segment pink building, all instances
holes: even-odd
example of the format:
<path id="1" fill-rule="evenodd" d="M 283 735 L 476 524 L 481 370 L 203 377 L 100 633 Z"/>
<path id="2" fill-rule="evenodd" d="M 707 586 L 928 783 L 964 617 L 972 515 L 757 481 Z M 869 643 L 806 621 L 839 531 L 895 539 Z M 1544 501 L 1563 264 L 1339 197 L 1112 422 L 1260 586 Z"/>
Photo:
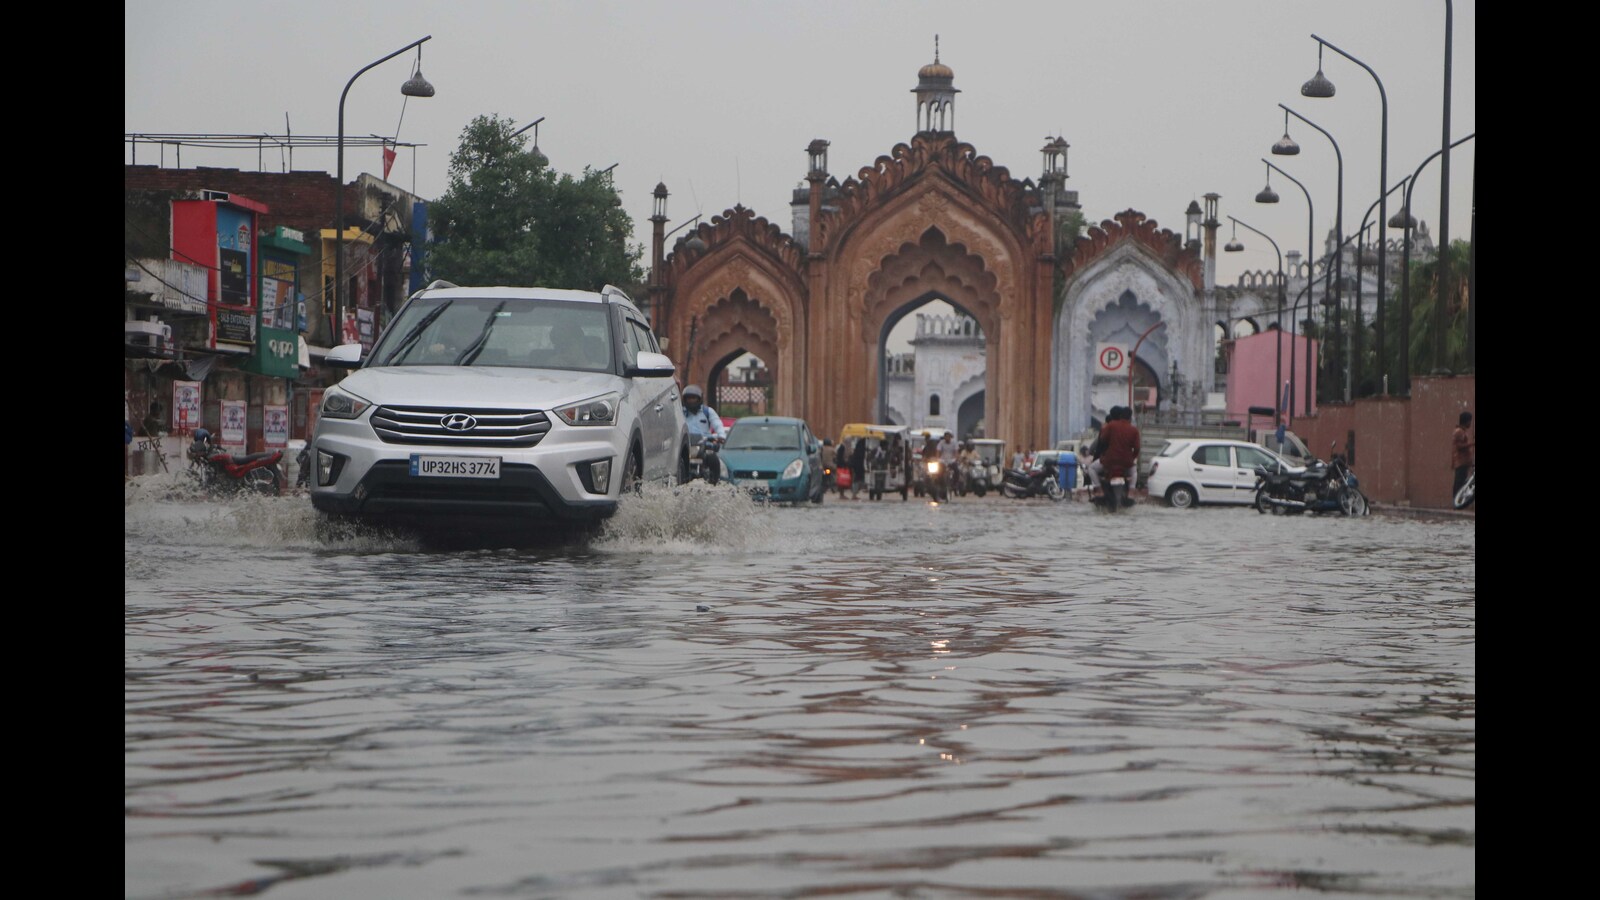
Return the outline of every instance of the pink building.
<path id="1" fill-rule="evenodd" d="M 1292 380 L 1294 388 L 1293 407 L 1297 416 L 1315 412 L 1318 340 L 1270 330 L 1223 343 L 1223 351 L 1227 366 L 1225 398 L 1228 419 L 1243 422 L 1250 407 L 1275 407 L 1275 396 L 1282 398 L 1285 384 Z M 1310 391 L 1311 407 L 1307 408 L 1306 370 L 1308 353 L 1310 357 L 1311 377 Z M 1280 373 L 1279 350 L 1281 345 L 1281 381 L 1275 384 Z M 1289 408 L 1285 405 L 1284 413 L 1287 418 Z M 1291 375 L 1291 353 L 1294 371 Z"/>

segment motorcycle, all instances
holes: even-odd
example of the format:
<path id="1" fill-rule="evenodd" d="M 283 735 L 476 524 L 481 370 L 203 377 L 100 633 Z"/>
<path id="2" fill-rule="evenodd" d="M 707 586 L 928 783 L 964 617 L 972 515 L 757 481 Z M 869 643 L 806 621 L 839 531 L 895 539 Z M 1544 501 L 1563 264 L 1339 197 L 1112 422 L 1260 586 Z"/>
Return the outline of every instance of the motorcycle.
<path id="1" fill-rule="evenodd" d="M 1128 495 L 1131 486 L 1129 477 L 1121 475 L 1113 477 L 1105 474 L 1101 479 L 1098 489 L 1091 488 L 1089 499 L 1100 511 L 1115 512 L 1134 505 L 1134 500 Z"/>
<path id="2" fill-rule="evenodd" d="M 927 492 L 932 500 L 936 502 L 948 502 L 950 493 L 950 473 L 946 466 L 937 458 L 932 458 L 924 461 L 927 477 Z"/>
<path id="3" fill-rule="evenodd" d="M 275 495 L 281 492 L 281 475 L 279 467 L 283 454 L 281 450 L 274 450 L 240 456 L 234 456 L 215 444 L 209 431 L 202 428 L 195 431 L 193 440 L 187 452 L 192 472 L 203 487 L 212 490 L 237 491 L 246 490 Z"/>
<path id="4" fill-rule="evenodd" d="M 696 447 L 694 452 L 690 452 L 686 461 L 684 483 L 696 480 L 704 480 L 713 483 L 721 480 L 720 458 L 717 453 L 722 441 L 714 435 L 706 435 Z M 715 473 L 711 472 L 710 466 L 719 466 Z"/>
<path id="5" fill-rule="evenodd" d="M 1474 502 L 1475 496 L 1475 467 L 1472 468 L 1463 486 L 1454 494 L 1453 503 L 1454 508 L 1458 510 L 1466 508 Z"/>
<path id="6" fill-rule="evenodd" d="M 1261 513 L 1288 514 L 1338 512 L 1346 516 L 1363 516 L 1369 512 L 1369 503 L 1359 488 L 1359 482 L 1342 454 L 1331 453 L 1328 463 L 1313 459 L 1302 472 L 1294 472 L 1278 467 L 1257 466 L 1255 470 L 1257 477 L 1255 508 Z"/>
<path id="7" fill-rule="evenodd" d="M 1006 469 L 1001 487 L 1002 492 L 1006 496 L 1018 499 L 1025 499 L 1037 496 L 1047 496 L 1052 500 L 1059 501 L 1065 497 L 1065 491 L 1061 487 L 1056 460 L 1046 454 L 1029 469 Z"/>

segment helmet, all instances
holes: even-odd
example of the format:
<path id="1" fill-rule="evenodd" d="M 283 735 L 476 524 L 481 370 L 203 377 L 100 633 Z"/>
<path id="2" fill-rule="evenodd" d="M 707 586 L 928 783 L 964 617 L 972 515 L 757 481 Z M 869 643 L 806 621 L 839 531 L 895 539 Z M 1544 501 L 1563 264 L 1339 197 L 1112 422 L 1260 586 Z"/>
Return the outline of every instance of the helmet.
<path id="1" fill-rule="evenodd" d="M 193 436 L 193 440 L 197 443 L 202 443 L 208 441 L 211 435 L 207 429 L 199 428 L 194 431 Z"/>
<path id="2" fill-rule="evenodd" d="M 684 400 L 694 396 L 703 399 L 704 395 L 702 389 L 697 385 L 689 385 L 683 392 Z"/>

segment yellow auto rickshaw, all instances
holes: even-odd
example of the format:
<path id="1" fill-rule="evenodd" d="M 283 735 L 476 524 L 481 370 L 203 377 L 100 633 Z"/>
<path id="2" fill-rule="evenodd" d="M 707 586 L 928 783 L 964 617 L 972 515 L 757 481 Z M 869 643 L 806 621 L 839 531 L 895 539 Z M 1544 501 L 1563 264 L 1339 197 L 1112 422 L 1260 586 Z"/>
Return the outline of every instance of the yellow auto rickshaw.
<path id="1" fill-rule="evenodd" d="M 840 445 L 849 445 L 853 449 L 854 441 L 866 441 L 866 450 L 864 480 L 869 499 L 879 500 L 887 493 L 900 492 L 903 501 L 907 499 L 910 489 L 908 445 L 905 426 L 863 423 L 853 423 L 845 425 L 839 440 Z"/>

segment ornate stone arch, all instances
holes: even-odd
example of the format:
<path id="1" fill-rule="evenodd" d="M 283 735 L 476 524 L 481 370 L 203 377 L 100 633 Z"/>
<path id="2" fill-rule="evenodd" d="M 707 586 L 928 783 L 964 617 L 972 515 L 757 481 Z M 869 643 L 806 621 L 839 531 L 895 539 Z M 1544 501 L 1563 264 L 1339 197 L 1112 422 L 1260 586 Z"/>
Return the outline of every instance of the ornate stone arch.
<path id="1" fill-rule="evenodd" d="M 1190 383 L 1205 385 L 1215 351 L 1209 352 L 1212 331 L 1201 294 L 1202 272 L 1198 256 L 1192 249 L 1180 247 L 1177 234 L 1156 228 L 1156 223 L 1131 209 L 1093 229 L 1080 241 L 1068 266 L 1061 307 L 1055 321 L 1051 374 L 1051 441 L 1073 436 L 1089 424 L 1094 377 L 1094 322 L 1105 312 L 1120 306 L 1148 310 L 1151 319 L 1167 323 L 1167 327 L 1151 333 L 1145 344 L 1162 348 L 1164 360 L 1177 363 L 1179 373 Z M 1141 349 L 1141 357 L 1156 356 Z"/>
<path id="2" fill-rule="evenodd" d="M 770 368 L 775 379 L 773 413 L 792 416 L 799 413 L 803 392 L 800 382 L 804 335 L 803 298 L 787 273 L 766 256 L 753 254 L 748 246 L 735 242 L 727 245 L 683 275 L 675 293 L 669 330 L 674 358 L 679 364 L 682 383 L 703 383 L 720 357 L 715 352 L 737 332 L 768 348 L 767 354 L 755 351 Z"/>

